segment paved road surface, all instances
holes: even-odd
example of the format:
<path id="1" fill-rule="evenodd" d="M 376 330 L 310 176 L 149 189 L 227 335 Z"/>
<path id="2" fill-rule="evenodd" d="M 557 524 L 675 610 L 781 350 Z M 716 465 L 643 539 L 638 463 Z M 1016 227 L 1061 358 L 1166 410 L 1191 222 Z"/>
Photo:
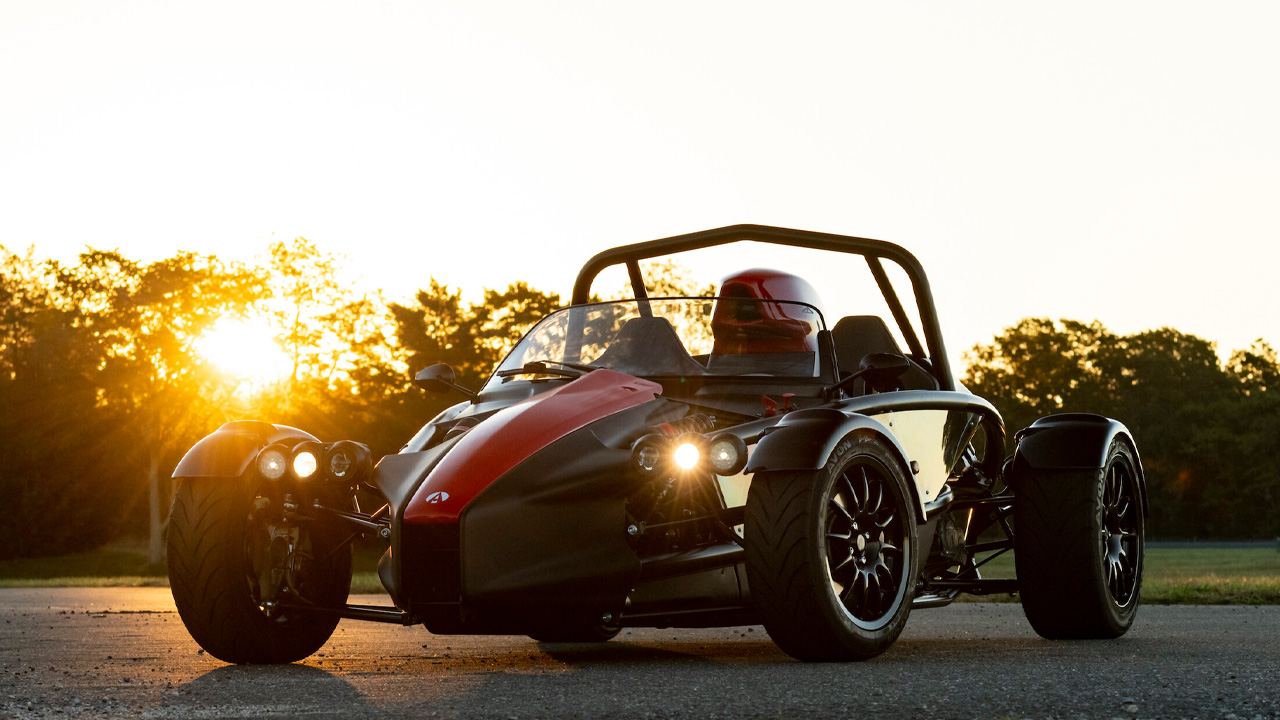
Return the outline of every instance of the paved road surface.
<path id="1" fill-rule="evenodd" d="M 0 717 L 351 717 L 530 718 L 545 717 L 896 718 L 1119 717 L 1280 718 L 1280 607 L 1143 607 L 1133 632 L 1117 641 L 1047 642 L 1033 634 L 1016 604 L 965 604 L 915 613 L 895 648 L 871 663 L 802 665 L 776 650 L 761 627 L 688 631 L 634 630 L 605 645 L 541 645 L 522 637 L 433 637 L 426 630 L 346 621 L 323 651 L 301 664 L 281 667 L 230 667 L 200 652 L 181 625 L 166 589 L 0 589 Z"/>

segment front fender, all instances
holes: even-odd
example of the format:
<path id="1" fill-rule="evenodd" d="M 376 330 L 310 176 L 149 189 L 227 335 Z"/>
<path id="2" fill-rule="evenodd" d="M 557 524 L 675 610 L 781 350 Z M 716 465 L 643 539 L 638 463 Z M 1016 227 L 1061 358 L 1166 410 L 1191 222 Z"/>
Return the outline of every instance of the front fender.
<path id="1" fill-rule="evenodd" d="M 314 436 L 295 428 L 258 421 L 234 421 L 225 424 L 199 441 L 186 453 L 173 472 L 172 478 L 222 477 L 227 478 L 237 478 L 242 476 L 256 455 L 264 447 L 277 442 L 292 444 L 306 440 L 317 441 Z"/>
<path id="2" fill-rule="evenodd" d="M 1144 472 L 1136 443 L 1127 428 L 1118 421 L 1098 415 L 1079 413 L 1066 413 L 1042 417 L 1015 435 L 1016 445 L 1013 463 L 1013 473 L 1028 469 L 1040 470 L 1053 469 L 1102 469 L 1106 461 L 1107 453 L 1112 443 L 1118 439 L 1129 446 L 1137 461 L 1138 486 L 1144 515 L 1149 513 Z"/>
<path id="3" fill-rule="evenodd" d="M 884 424 L 866 415 L 844 412 L 831 408 L 813 408 L 790 412 L 762 436 L 750 456 L 745 472 L 792 470 L 816 470 L 823 467 L 840 441 L 853 432 L 870 432 L 883 439 L 900 461 L 902 470 L 909 480 L 907 484 L 920 521 L 925 521 L 922 506 L 907 453 L 895 436 Z"/>

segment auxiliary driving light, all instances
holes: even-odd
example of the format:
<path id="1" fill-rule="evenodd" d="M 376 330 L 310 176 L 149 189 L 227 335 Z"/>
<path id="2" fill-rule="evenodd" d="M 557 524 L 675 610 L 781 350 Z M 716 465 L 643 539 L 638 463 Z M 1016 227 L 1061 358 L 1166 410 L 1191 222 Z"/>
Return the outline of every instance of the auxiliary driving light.
<path id="1" fill-rule="evenodd" d="M 323 446 L 318 443 L 309 441 L 298 444 L 294 447 L 289 465 L 292 476 L 301 481 L 307 481 L 315 478 L 319 469 L 319 459 L 323 452 Z"/>
<path id="2" fill-rule="evenodd" d="M 370 473 L 372 466 L 371 454 L 367 446 L 359 443 L 344 440 L 331 445 L 325 455 L 324 466 L 327 471 L 329 479 L 350 485 L 363 481 Z"/>
<path id="3" fill-rule="evenodd" d="M 270 480 L 278 480 L 285 474 L 287 467 L 287 458 L 288 448 L 281 445 L 271 445 L 262 450 L 259 454 L 257 460 L 257 468 L 260 475 Z"/>
<path id="4" fill-rule="evenodd" d="M 656 433 L 652 433 L 643 436 L 633 443 L 631 465 L 634 471 L 645 477 L 651 477 L 656 476 L 665 470 L 668 460 L 670 442 L 666 436 Z"/>
<path id="5" fill-rule="evenodd" d="M 672 456 L 675 463 L 678 467 L 684 470 L 690 470 L 697 466 L 701 458 L 701 453 L 697 445 L 687 440 L 683 440 L 676 445 Z"/>
<path id="6" fill-rule="evenodd" d="M 734 434 L 724 433 L 712 438 L 708 446 L 708 461 L 716 474 L 722 476 L 732 476 L 738 474 L 745 466 L 747 458 L 747 447 L 745 442 Z"/>

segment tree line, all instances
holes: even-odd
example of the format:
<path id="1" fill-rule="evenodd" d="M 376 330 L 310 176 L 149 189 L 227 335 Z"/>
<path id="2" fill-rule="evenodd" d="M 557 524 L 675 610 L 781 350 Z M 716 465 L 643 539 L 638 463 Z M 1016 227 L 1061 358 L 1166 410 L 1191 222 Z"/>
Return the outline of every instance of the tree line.
<path id="1" fill-rule="evenodd" d="M 1280 372 L 1276 351 L 1260 339 L 1221 363 L 1213 342 L 1167 327 L 1125 335 L 1113 334 L 1100 323 L 1028 317 L 967 354 L 968 370 L 962 381 L 971 391 L 990 400 L 1003 414 L 1011 443 L 1013 433 L 1043 415 L 1062 412 L 1088 412 L 1120 419 L 1134 434 L 1146 473 L 1151 514 L 1147 533 L 1158 537 L 1265 538 L 1280 536 Z"/>
<path id="2" fill-rule="evenodd" d="M 185 450 L 224 421 L 254 417 L 303 428 L 326 440 L 353 438 L 369 443 L 376 456 L 391 452 L 455 398 L 425 394 L 411 385 L 411 372 L 435 362 L 448 362 L 464 386 L 478 387 L 507 350 L 535 321 L 562 304 L 560 297 L 520 282 L 485 291 L 478 302 L 465 302 L 460 290 L 433 279 L 410 300 L 393 303 L 375 293 L 357 293 L 339 258 L 301 238 L 273 243 L 259 263 L 237 263 L 186 251 L 154 262 L 139 262 L 113 250 L 86 249 L 73 264 L 40 259 L 0 247 L 0 492 L 7 498 L 8 516 L 0 526 L 0 557 L 39 556 L 91 549 L 123 535 L 148 536 L 158 553 L 172 485 L 168 477 Z M 1151 487 L 1152 533 L 1169 536 L 1269 537 L 1280 532 L 1280 456 L 1273 439 L 1280 433 L 1279 372 L 1275 352 L 1261 341 L 1220 364 L 1211 342 L 1167 328 L 1122 337 L 1092 323 L 1027 319 L 970 352 L 965 385 L 998 406 L 1011 432 L 1050 412 L 1089 411 L 1120 418 L 1136 433 Z M 252 319 L 269 324 L 283 369 L 267 379 L 235 376 L 201 355 L 201 344 L 224 323 Z M 648 281 L 655 294 L 706 295 L 714 288 L 693 283 L 678 266 L 668 263 L 650 267 Z"/>

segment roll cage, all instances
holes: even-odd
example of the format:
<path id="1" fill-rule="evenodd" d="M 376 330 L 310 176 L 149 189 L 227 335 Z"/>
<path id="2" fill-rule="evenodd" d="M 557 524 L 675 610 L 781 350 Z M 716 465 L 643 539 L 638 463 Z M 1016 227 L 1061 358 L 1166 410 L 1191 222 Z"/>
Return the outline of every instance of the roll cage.
<path id="1" fill-rule="evenodd" d="M 635 298 L 643 302 L 648 296 L 638 261 L 732 243 L 753 241 L 762 243 L 830 251 L 863 256 L 912 355 L 930 360 L 927 370 L 937 381 L 940 390 L 954 391 L 955 387 L 928 280 L 921 264 L 912 254 L 900 246 L 880 240 L 750 224 L 742 224 L 617 247 L 598 253 L 584 264 L 575 281 L 570 305 L 581 305 L 590 302 L 591 286 L 600 272 L 615 265 L 625 265 Z M 924 335 L 923 346 L 906 311 L 885 270 L 882 260 L 889 260 L 901 267 L 910 280 Z"/>

